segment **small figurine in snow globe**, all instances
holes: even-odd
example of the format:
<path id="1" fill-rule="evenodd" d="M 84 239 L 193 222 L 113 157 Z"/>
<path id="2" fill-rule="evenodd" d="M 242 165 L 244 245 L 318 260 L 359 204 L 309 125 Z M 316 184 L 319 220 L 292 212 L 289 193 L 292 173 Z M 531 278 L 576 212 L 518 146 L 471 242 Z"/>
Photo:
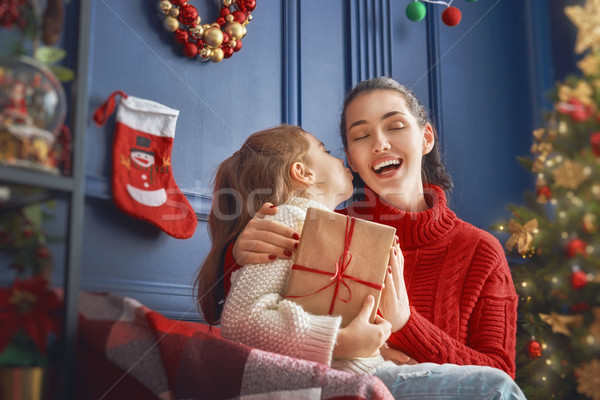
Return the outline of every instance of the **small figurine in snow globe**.
<path id="1" fill-rule="evenodd" d="M 0 59 L 0 164 L 32 168 L 54 173 L 59 173 L 58 165 L 60 156 L 54 147 L 62 130 L 67 108 L 66 97 L 62 85 L 51 71 L 41 63 L 31 58 L 25 57 Z"/>

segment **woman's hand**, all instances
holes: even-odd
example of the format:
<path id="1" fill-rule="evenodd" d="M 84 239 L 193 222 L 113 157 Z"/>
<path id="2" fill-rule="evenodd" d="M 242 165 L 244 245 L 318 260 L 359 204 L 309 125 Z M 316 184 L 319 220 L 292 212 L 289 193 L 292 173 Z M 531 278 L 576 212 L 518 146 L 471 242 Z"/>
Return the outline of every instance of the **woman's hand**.
<path id="1" fill-rule="evenodd" d="M 410 316 L 410 311 L 408 297 L 403 273 L 404 265 L 404 257 L 396 240 L 390 251 L 390 260 L 387 275 L 386 273 L 385 284 L 380 302 L 379 309 L 381 313 L 392 325 L 392 332 L 396 332 L 404 327 Z"/>
<path id="2" fill-rule="evenodd" d="M 232 250 L 232 254 L 237 264 L 241 265 L 265 263 L 271 262 L 277 258 L 290 258 L 293 251 L 298 247 L 299 234 L 284 224 L 270 220 L 264 220 L 264 215 L 275 215 L 278 209 L 270 203 L 265 203 L 255 215 L 248 223 L 235 242 Z"/>
<path id="3" fill-rule="evenodd" d="M 383 358 L 388 361 L 391 361 L 398 365 L 410 365 L 417 364 L 416 360 L 415 360 L 401 351 L 388 346 L 385 344 L 380 348 L 380 352 Z"/>
<path id="4" fill-rule="evenodd" d="M 333 352 L 333 357 L 339 359 L 351 359 L 363 357 L 371 357 L 379 354 L 379 350 L 390 336 L 391 332 L 391 324 L 379 316 L 376 316 L 374 323 L 370 323 L 369 321 L 374 305 L 374 298 L 370 294 L 365 300 L 362 308 L 359 314 L 344 328 L 340 329 L 338 336 L 336 345 Z"/>

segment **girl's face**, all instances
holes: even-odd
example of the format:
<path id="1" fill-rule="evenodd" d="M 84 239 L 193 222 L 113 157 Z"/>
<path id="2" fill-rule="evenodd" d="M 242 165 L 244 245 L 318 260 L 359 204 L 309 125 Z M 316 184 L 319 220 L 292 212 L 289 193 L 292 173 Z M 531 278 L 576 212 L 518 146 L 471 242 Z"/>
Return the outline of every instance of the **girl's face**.
<path id="1" fill-rule="evenodd" d="M 352 175 L 349 169 L 345 167 L 342 160 L 331 155 L 329 153 L 321 142 L 310 133 L 305 132 L 305 136 L 309 143 L 309 149 L 307 153 L 307 167 L 314 185 L 314 190 L 311 191 L 315 200 L 319 201 L 328 206 L 332 209 L 342 202 L 348 199 L 353 194 Z"/>
<path id="2" fill-rule="evenodd" d="M 378 90 L 359 95 L 347 107 L 345 113 L 347 148 L 346 153 L 349 164 L 353 171 L 359 174 L 365 183 L 388 203 L 407 211 L 421 211 L 427 208 L 423 195 L 421 169 L 422 157 L 433 148 L 434 136 L 431 125 L 421 126 L 407 107 L 402 95 L 390 90 Z"/>

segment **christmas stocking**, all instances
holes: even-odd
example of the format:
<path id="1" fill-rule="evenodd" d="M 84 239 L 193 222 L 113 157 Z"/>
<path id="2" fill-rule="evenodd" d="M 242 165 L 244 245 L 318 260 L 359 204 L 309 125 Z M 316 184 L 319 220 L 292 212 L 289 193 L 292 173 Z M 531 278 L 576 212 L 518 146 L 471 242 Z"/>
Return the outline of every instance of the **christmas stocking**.
<path id="1" fill-rule="evenodd" d="M 154 224 L 168 234 L 176 238 L 184 239 L 193 236 L 197 223 L 197 218 L 189 203 L 174 181 L 171 168 L 171 153 L 175 131 L 175 127 L 179 111 L 149 100 L 129 96 L 117 90 L 94 112 L 94 120 L 99 125 L 103 125 L 115 109 L 115 96 L 122 95 L 117 113 L 115 135 L 113 141 L 113 155 L 112 190 L 115 203 L 123 212 Z"/>

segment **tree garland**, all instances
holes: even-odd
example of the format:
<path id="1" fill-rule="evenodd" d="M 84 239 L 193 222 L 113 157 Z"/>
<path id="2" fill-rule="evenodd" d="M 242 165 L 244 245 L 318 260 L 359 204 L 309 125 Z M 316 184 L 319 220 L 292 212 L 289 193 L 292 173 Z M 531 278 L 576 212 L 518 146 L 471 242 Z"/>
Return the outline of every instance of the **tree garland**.
<path id="1" fill-rule="evenodd" d="M 196 8 L 189 4 L 189 0 L 163 0 L 158 2 L 158 7 L 163 16 L 163 26 L 168 32 L 173 32 L 175 41 L 183 46 L 183 54 L 189 58 L 197 57 L 203 61 L 211 61 L 217 63 L 232 56 L 234 52 L 238 52 L 242 47 L 242 39 L 246 34 L 246 26 L 252 19 L 251 13 L 256 7 L 256 0 L 223 0 L 223 6 L 220 10 L 219 16 L 215 22 L 208 24 L 201 24 L 201 19 Z"/>

